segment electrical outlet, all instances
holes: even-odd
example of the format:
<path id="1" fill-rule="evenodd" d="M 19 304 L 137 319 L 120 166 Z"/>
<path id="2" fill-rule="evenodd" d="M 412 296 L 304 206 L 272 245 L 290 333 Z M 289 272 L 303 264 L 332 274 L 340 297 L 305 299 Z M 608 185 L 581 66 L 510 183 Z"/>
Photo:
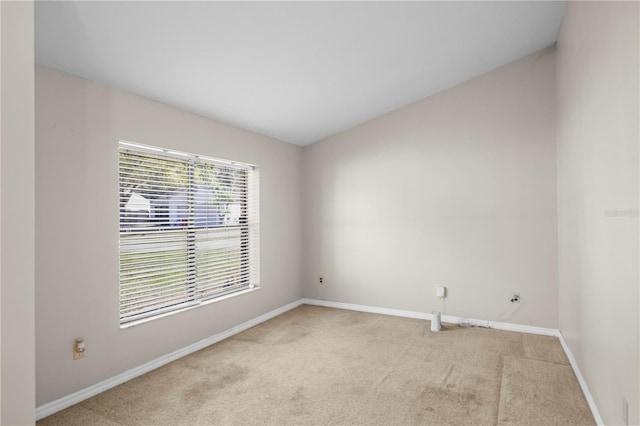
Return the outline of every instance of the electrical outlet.
<path id="1" fill-rule="evenodd" d="M 510 301 L 512 302 L 510 303 L 520 303 L 520 294 L 514 292 L 512 297 Z"/>
<path id="2" fill-rule="evenodd" d="M 323 276 L 319 276 L 318 278 L 318 282 L 320 285 L 324 285 L 324 278 Z"/>
<path id="3" fill-rule="evenodd" d="M 77 338 L 73 343 L 73 354 L 74 360 L 78 360 L 84 357 L 85 351 L 85 346 L 84 339 L 82 338 Z"/>

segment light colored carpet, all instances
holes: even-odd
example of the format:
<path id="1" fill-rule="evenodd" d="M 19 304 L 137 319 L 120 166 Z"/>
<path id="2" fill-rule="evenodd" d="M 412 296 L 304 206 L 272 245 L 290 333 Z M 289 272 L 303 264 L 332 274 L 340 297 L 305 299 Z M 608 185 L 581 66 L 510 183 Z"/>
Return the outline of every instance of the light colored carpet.
<path id="1" fill-rule="evenodd" d="M 287 313 L 103 393 L 40 421 L 38 425 L 201 425 L 225 424 L 246 425 L 353 425 L 468 424 L 479 425 L 502 424 L 594 424 L 588 405 L 557 338 L 478 328 L 463 328 L 447 324 L 442 332 L 433 333 L 427 321 L 303 305 Z"/>

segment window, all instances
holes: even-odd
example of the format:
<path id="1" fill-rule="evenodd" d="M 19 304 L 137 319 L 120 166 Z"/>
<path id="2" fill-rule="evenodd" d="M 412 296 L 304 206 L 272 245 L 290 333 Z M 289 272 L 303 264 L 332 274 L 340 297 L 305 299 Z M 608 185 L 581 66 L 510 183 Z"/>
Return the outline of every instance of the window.
<path id="1" fill-rule="evenodd" d="M 119 154 L 119 191 L 120 313 L 120 324 L 200 304 L 205 301 L 259 286 L 259 253 L 258 172 L 256 167 L 248 165 L 138 145 L 120 141 Z"/>

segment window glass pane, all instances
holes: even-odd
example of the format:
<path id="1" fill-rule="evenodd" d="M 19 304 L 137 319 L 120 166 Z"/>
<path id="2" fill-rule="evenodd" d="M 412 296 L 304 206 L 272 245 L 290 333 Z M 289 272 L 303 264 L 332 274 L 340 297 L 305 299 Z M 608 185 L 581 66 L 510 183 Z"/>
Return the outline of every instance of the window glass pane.
<path id="1" fill-rule="evenodd" d="M 179 230 L 158 232 L 153 230 L 120 233 L 120 315 L 121 319 L 188 302 L 194 299 L 194 290 L 190 288 L 187 265 L 189 261 L 187 230 Z"/>
<path id="2" fill-rule="evenodd" d="M 131 151 L 120 151 L 120 158 L 120 224 L 121 228 L 143 227 L 182 226 L 186 225 L 188 210 L 187 198 L 189 185 L 189 166 L 187 162 L 175 160 L 168 158 L 161 158 Z"/>
<path id="3" fill-rule="evenodd" d="M 196 231 L 196 270 L 198 294 L 201 298 L 208 298 L 220 294 L 229 292 L 249 285 L 248 269 L 244 267 L 242 259 L 243 255 L 242 230 L 237 226 L 236 228 L 205 229 Z"/>
<path id="4" fill-rule="evenodd" d="M 195 189 L 194 200 L 195 222 L 196 226 L 234 226 L 239 224 L 241 215 L 247 212 L 242 210 L 242 205 L 247 202 L 247 170 L 202 163 L 197 163 L 194 175 Z"/>

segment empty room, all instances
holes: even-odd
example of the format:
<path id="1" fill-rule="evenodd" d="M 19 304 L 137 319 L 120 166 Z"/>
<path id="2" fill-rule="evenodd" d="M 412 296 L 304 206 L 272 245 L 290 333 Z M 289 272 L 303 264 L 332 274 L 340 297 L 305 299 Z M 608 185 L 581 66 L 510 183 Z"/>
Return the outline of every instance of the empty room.
<path id="1" fill-rule="evenodd" d="M 0 5 L 0 421 L 1 425 L 263 425 L 640 424 L 640 261 L 639 194 L 640 2 L 634 1 L 414 1 L 410 2 L 4 1 Z"/>

